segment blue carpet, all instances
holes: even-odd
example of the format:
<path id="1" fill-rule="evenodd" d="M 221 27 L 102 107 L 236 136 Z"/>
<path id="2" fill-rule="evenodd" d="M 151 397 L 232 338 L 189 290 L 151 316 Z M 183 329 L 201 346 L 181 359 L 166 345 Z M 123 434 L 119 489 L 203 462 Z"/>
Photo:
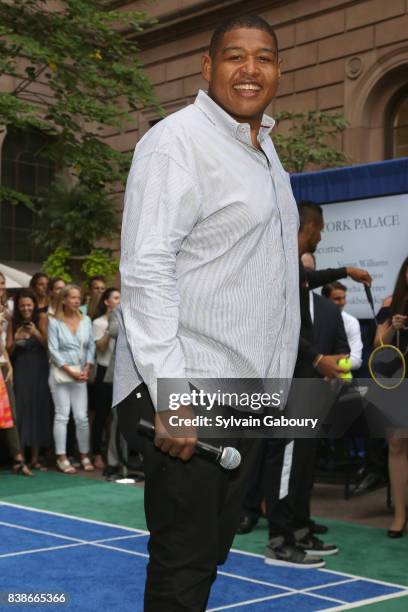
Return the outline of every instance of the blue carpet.
<path id="1" fill-rule="evenodd" d="M 0 571 L 2 592 L 47 593 L 65 593 L 69 596 L 67 604 L 18 605 L 17 610 L 29 610 L 107 612 L 117 607 L 123 612 L 141 612 L 147 559 L 147 535 L 140 531 L 33 510 L 0 503 Z M 220 570 L 209 600 L 209 610 L 233 609 L 251 612 L 314 612 L 320 610 L 334 610 L 344 605 L 365 601 L 383 600 L 408 591 L 401 587 L 325 570 L 300 570 L 267 566 L 261 557 L 235 551 L 231 553 L 227 562 Z"/>

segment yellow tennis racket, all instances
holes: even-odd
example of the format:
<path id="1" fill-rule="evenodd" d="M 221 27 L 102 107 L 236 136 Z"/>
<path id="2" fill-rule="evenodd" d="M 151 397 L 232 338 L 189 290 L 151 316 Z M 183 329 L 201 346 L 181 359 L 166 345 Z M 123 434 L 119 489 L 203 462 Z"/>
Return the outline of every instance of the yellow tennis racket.
<path id="1" fill-rule="evenodd" d="M 384 344 L 380 334 L 380 346 L 375 348 L 369 356 L 368 365 L 369 372 L 371 377 L 377 385 L 384 389 L 390 390 L 399 387 L 402 383 L 406 374 L 406 354 L 408 349 L 403 353 L 400 349 L 400 331 L 397 329 L 397 339 L 396 346 L 388 344 Z M 378 330 L 378 322 L 376 318 L 373 299 L 370 288 L 365 286 L 367 299 L 371 307 L 376 325 Z"/>

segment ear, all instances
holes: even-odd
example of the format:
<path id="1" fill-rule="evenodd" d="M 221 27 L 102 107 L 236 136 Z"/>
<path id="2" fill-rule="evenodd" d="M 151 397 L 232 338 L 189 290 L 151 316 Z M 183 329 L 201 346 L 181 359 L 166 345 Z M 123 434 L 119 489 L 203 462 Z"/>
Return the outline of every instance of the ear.
<path id="1" fill-rule="evenodd" d="M 206 54 L 202 56 L 201 61 L 201 69 L 203 78 L 208 82 L 210 82 L 211 76 L 212 66 L 212 62 L 211 57 L 207 54 Z"/>
<path id="2" fill-rule="evenodd" d="M 278 64 L 277 62 L 278 66 L 277 65 L 278 69 L 278 78 L 280 81 L 281 75 L 281 69 L 282 63 L 282 59 L 280 56 L 278 59 Z"/>

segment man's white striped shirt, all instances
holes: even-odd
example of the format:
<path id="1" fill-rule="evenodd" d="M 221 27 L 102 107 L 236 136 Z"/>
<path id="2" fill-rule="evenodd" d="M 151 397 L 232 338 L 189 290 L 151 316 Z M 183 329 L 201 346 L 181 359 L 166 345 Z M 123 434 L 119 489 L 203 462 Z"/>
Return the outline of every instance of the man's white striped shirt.
<path id="1" fill-rule="evenodd" d="M 201 90 L 195 103 L 167 117 L 151 129 L 137 145 L 127 183 L 122 227 L 121 264 L 123 325 L 118 337 L 114 386 L 114 405 L 120 402 L 143 380 L 148 386 L 153 402 L 157 406 L 157 378 L 291 378 L 296 358 L 299 332 L 298 215 L 288 175 L 282 167 L 269 134 L 275 122 L 265 115 L 258 137 L 262 152 L 252 145 L 249 125 L 238 123 Z"/>

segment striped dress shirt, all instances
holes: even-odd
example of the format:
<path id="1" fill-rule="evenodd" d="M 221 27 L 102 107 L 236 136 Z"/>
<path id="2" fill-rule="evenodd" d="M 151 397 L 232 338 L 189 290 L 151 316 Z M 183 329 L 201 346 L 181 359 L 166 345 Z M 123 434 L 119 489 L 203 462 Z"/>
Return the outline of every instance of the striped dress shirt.
<path id="1" fill-rule="evenodd" d="M 118 339 L 114 383 L 114 405 L 120 402 L 143 380 L 147 385 L 156 409 L 165 410 L 168 406 L 157 406 L 157 379 L 162 378 L 183 379 L 204 378 L 292 378 L 296 357 L 300 324 L 298 286 L 298 214 L 289 179 L 280 162 L 269 134 L 274 124 L 272 119 L 264 115 L 258 138 L 262 151 L 252 145 L 249 125 L 238 123 L 201 90 L 194 103 L 159 122 L 141 139 L 136 148 L 126 188 L 121 240 L 122 324 Z"/>

